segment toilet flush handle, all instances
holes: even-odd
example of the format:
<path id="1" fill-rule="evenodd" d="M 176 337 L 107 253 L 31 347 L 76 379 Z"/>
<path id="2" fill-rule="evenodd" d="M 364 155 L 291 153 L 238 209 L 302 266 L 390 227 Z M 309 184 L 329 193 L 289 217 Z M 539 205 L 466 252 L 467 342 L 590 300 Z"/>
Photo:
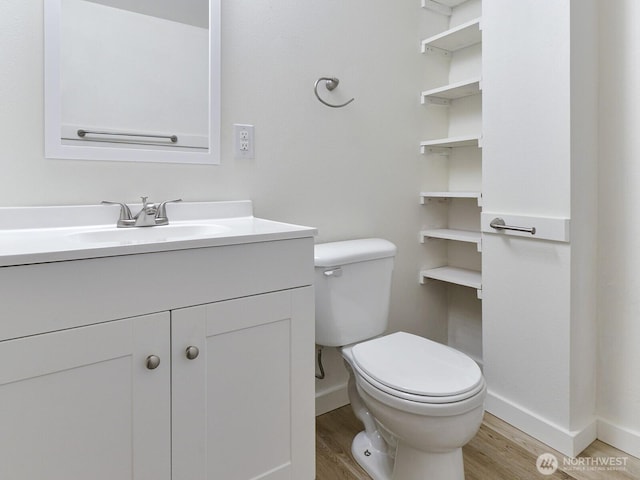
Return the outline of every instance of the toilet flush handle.
<path id="1" fill-rule="evenodd" d="M 334 267 L 336 268 L 331 268 L 324 271 L 323 274 L 328 277 L 334 276 L 335 277 L 339 277 L 342 275 L 342 271 L 341 267 Z"/>

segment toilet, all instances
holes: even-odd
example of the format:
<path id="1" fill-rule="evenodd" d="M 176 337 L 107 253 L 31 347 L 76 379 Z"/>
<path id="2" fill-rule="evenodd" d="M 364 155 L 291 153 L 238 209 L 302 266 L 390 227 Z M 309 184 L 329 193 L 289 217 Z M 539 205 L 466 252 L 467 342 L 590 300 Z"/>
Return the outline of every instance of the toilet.
<path id="1" fill-rule="evenodd" d="M 481 370 L 471 358 L 452 348 L 406 332 L 383 335 L 387 327 L 392 273 L 396 248 L 390 241 L 373 238 L 319 244 L 315 245 L 316 344 L 339 348 L 349 372 L 348 394 L 353 410 L 366 428 L 353 439 L 352 452 L 355 459 L 374 480 L 464 480 L 462 448 L 477 432 L 482 421 L 486 386 Z"/>

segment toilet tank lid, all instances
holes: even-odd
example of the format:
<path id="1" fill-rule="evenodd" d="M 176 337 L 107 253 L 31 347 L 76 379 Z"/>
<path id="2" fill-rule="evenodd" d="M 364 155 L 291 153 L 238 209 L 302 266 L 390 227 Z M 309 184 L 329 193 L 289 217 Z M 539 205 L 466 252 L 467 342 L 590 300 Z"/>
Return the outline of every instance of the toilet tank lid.
<path id="1" fill-rule="evenodd" d="M 395 256 L 397 249 L 395 245 L 387 240 L 376 238 L 370 238 L 366 239 L 362 239 L 316 244 L 314 254 L 315 267 L 332 267 L 352 263 L 391 257 Z"/>

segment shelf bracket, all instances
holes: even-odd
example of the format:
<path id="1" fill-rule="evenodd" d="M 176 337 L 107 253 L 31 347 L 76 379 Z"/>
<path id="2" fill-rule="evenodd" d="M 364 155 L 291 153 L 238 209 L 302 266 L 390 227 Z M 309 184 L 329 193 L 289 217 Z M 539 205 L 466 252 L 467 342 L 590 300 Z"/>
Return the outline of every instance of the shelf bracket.
<path id="1" fill-rule="evenodd" d="M 439 198 L 433 197 L 424 197 L 424 195 L 421 199 L 420 203 L 421 205 L 425 205 L 425 203 L 433 203 L 431 202 L 436 201 L 439 203 L 449 203 L 451 199 L 450 198 L 446 198 L 438 197 Z"/>
<path id="2" fill-rule="evenodd" d="M 450 56 L 451 58 L 451 53 L 450 51 L 422 43 L 422 53 L 426 55 L 437 55 L 449 58 Z"/>
<path id="3" fill-rule="evenodd" d="M 441 106 L 450 106 L 452 102 L 449 99 L 431 96 L 424 96 L 423 94 L 421 103 L 423 104 Z"/>
<path id="4" fill-rule="evenodd" d="M 424 8 L 446 16 L 451 16 L 453 12 L 452 8 L 445 5 L 439 3 L 433 0 L 422 0 L 422 8 Z"/>
<path id="5" fill-rule="evenodd" d="M 450 156 L 452 148 L 450 147 L 443 147 L 425 146 L 421 146 L 421 154 L 427 154 L 443 156 Z"/>

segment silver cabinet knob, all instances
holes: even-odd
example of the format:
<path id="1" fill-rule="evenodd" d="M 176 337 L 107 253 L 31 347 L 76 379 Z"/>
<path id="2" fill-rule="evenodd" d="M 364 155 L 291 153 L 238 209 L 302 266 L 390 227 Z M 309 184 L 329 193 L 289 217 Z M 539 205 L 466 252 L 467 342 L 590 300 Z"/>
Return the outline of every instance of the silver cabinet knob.
<path id="1" fill-rule="evenodd" d="M 189 360 L 193 360 L 197 358 L 199 354 L 199 349 L 195 346 L 191 346 L 187 347 L 185 352 L 186 356 Z"/>
<path id="2" fill-rule="evenodd" d="M 146 359 L 146 367 L 150 370 L 156 369 L 160 364 L 160 359 L 158 356 L 154 355 L 149 355 Z"/>

